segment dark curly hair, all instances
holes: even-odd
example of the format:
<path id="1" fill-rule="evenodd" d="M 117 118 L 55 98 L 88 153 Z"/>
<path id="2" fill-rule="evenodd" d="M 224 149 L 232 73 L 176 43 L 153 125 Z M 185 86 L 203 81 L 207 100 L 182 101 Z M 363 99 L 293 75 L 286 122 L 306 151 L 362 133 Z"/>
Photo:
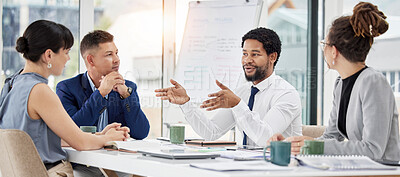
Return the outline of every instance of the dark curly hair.
<path id="1" fill-rule="evenodd" d="M 364 62 L 366 58 L 373 43 L 373 38 L 378 36 L 384 33 L 388 30 L 389 24 L 385 21 L 386 17 L 383 12 L 378 10 L 377 6 L 367 2 L 360 2 L 354 7 L 352 16 L 343 16 L 337 19 L 333 22 L 328 35 L 328 41 L 330 46 L 335 46 L 340 53 L 350 62 Z"/>
<path id="2" fill-rule="evenodd" d="M 80 44 L 80 51 L 83 58 L 85 56 L 83 56 L 87 50 L 97 48 L 101 43 L 112 42 L 114 37 L 113 35 L 105 31 L 101 30 L 94 30 L 94 31 L 89 33 L 85 35 Z"/>
<path id="3" fill-rule="evenodd" d="M 281 50 L 281 42 L 279 37 L 276 32 L 270 29 L 260 27 L 250 31 L 243 36 L 242 39 L 241 47 L 243 48 L 243 47 L 245 40 L 250 39 L 254 39 L 262 43 L 263 47 L 266 51 L 268 55 L 275 52 L 277 53 L 277 57 L 275 62 L 274 63 L 274 67 L 275 67 L 277 63 L 280 56 Z"/>

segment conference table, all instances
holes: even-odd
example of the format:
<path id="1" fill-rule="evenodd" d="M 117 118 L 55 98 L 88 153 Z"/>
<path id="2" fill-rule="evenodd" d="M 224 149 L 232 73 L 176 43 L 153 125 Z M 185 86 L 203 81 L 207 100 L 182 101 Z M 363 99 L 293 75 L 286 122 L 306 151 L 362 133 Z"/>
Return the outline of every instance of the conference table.
<path id="1" fill-rule="evenodd" d="M 194 177 L 209 177 L 213 176 L 218 177 L 248 177 L 252 176 L 256 177 L 267 176 L 400 176 L 400 168 L 393 170 L 355 170 L 339 171 L 321 170 L 303 166 L 293 166 L 291 162 L 289 166 L 290 170 L 280 171 L 249 171 L 245 170 L 231 171 L 217 171 L 202 169 L 189 166 L 194 163 L 198 164 L 203 163 L 221 163 L 232 162 L 237 163 L 234 160 L 220 157 L 213 159 L 169 159 L 150 156 L 144 156 L 140 153 L 136 153 L 117 151 L 111 151 L 102 149 L 98 150 L 84 151 L 78 151 L 70 147 L 64 147 L 68 155 L 68 160 L 75 163 L 102 168 L 117 171 L 144 176 L 160 176 L 165 177 L 169 176 L 180 177 L 185 177 L 189 176 Z M 296 161 L 293 158 L 292 161 Z"/>

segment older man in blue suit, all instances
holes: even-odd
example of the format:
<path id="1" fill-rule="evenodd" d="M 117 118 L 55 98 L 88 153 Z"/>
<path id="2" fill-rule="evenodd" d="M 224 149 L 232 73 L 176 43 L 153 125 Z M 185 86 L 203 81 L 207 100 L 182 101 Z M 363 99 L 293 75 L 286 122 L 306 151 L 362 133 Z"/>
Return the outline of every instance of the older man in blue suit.
<path id="1" fill-rule="evenodd" d="M 80 48 L 81 54 L 84 59 L 87 68 L 87 72 L 66 80 L 59 82 L 57 86 L 56 91 L 64 107 L 75 123 L 79 126 L 97 126 L 98 131 L 102 130 L 110 123 L 117 122 L 130 128 L 130 134 L 133 139 L 143 139 L 148 136 L 149 128 L 149 122 L 145 115 L 141 109 L 138 95 L 136 91 L 137 87 L 135 83 L 124 79 L 118 71 L 120 63 L 118 55 L 118 50 L 113 41 L 113 35 L 105 31 L 96 30 L 84 36 L 81 42 Z"/>

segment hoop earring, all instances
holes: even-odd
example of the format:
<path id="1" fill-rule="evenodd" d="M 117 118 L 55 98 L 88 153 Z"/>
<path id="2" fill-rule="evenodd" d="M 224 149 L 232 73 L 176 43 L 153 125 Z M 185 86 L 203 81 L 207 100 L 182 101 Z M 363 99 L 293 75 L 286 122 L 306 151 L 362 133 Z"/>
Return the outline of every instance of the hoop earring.
<path id="1" fill-rule="evenodd" d="M 52 64 L 50 63 L 48 63 L 47 68 L 49 68 L 49 70 L 52 66 Z"/>

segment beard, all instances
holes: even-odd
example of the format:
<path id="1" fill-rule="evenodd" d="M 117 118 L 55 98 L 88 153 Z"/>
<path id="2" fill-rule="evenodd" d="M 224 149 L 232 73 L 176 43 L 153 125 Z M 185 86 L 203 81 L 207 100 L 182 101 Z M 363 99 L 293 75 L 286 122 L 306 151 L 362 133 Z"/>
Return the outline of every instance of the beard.
<path id="1" fill-rule="evenodd" d="M 254 74 L 252 75 L 247 75 L 246 72 L 245 72 L 245 76 L 247 81 L 251 81 L 252 82 L 261 80 L 265 78 L 267 74 L 268 66 L 268 64 L 267 64 L 263 66 L 257 66 L 249 65 L 255 67 L 256 70 Z M 244 66 L 245 67 L 247 65 L 244 65 L 243 68 L 244 72 L 245 70 Z"/>

